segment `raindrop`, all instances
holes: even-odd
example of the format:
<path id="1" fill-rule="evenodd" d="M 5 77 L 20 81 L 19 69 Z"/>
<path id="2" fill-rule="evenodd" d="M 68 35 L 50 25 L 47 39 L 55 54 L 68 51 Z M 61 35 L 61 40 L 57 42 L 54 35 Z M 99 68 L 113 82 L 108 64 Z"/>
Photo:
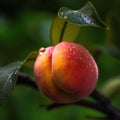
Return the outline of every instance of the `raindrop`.
<path id="1" fill-rule="evenodd" d="M 64 16 L 64 13 L 62 12 L 59 13 L 60 16 Z"/>
<path id="2" fill-rule="evenodd" d="M 8 77 L 8 79 L 11 79 L 11 73 Z"/>
<path id="3" fill-rule="evenodd" d="M 18 70 L 16 70 L 14 74 L 15 75 L 17 75 Z"/>
<path id="4" fill-rule="evenodd" d="M 89 66 L 91 66 L 91 63 L 89 63 Z"/>
<path id="5" fill-rule="evenodd" d="M 13 75 L 11 74 L 9 74 L 8 79 L 11 84 L 12 81 L 11 76 Z"/>
<path id="6" fill-rule="evenodd" d="M 80 60 L 82 60 L 82 57 L 79 57 Z"/>
<path id="7" fill-rule="evenodd" d="M 64 16 L 64 19 L 67 19 L 67 16 Z"/>
<path id="8" fill-rule="evenodd" d="M 73 50 L 73 55 L 75 55 L 76 54 Z"/>
<path id="9" fill-rule="evenodd" d="M 74 51 L 72 50 L 74 49 L 70 48 L 70 52 Z"/>

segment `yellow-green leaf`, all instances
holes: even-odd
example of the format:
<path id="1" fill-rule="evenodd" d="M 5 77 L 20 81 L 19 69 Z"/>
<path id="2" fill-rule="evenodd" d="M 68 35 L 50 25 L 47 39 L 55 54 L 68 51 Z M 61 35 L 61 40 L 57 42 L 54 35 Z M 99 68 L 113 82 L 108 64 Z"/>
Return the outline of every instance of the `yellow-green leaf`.
<path id="1" fill-rule="evenodd" d="M 66 7 L 63 7 L 59 9 L 58 14 L 58 15 L 54 20 L 51 27 L 51 40 L 54 45 L 58 43 L 58 42 L 65 41 L 74 41 L 76 38 L 79 32 L 80 28 L 80 27 L 85 26 L 91 26 L 104 28 L 108 28 L 107 25 L 102 22 L 98 15 L 96 10 L 95 9 L 95 8 L 91 2 L 89 2 L 86 4 L 81 9 L 77 10 L 73 10 Z"/>
<path id="2" fill-rule="evenodd" d="M 33 51 L 33 53 L 32 51 L 24 61 L 23 66 L 27 67 L 28 68 L 33 68 L 34 61 L 35 61 L 38 54 L 38 51 Z"/>
<path id="3" fill-rule="evenodd" d="M 118 77 L 112 78 L 105 83 L 101 89 L 101 93 L 106 97 L 110 99 L 111 98 L 115 97 L 116 95 L 120 95 L 119 92 L 120 94 L 120 76 Z"/>
<path id="4" fill-rule="evenodd" d="M 79 32 L 80 27 L 71 23 L 66 22 L 66 20 L 64 19 L 59 18 L 61 17 L 56 16 L 52 24 L 51 29 L 51 40 L 54 46 L 55 45 L 59 42 L 62 41 L 74 41 L 76 38 Z"/>

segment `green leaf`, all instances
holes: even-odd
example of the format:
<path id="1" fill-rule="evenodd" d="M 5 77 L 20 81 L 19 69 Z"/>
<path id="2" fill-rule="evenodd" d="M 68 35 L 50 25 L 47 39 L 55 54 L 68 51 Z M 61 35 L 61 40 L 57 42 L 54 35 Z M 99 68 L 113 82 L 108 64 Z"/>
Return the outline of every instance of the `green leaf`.
<path id="1" fill-rule="evenodd" d="M 14 63 L 13 63 L 9 65 L 2 67 L 0 67 L 0 104 L 3 104 L 7 99 L 15 85 L 17 78 L 19 70 L 22 65 L 22 62 L 16 62 Z"/>
<path id="2" fill-rule="evenodd" d="M 58 15 L 54 20 L 51 27 L 51 40 L 53 44 L 57 44 L 58 42 L 65 41 L 74 41 L 76 38 L 79 32 L 81 26 L 91 26 L 104 28 L 108 28 L 107 25 L 102 22 L 99 17 L 95 9 L 95 8 L 91 2 L 88 2 L 84 7 L 78 10 L 73 10 L 66 7 L 63 7 L 59 9 L 58 14 Z"/>
<path id="3" fill-rule="evenodd" d="M 120 95 L 119 92 L 120 94 L 120 76 L 118 77 L 116 77 L 109 80 L 105 83 L 101 89 L 101 93 L 106 97 L 110 99 L 116 97 L 114 96 Z"/>
<path id="4" fill-rule="evenodd" d="M 103 23 L 99 17 L 97 12 L 95 8 L 91 2 L 87 2 L 84 7 L 78 10 L 73 10 L 66 7 L 64 7 L 60 8 L 59 13 L 58 11 L 58 16 L 62 18 L 67 20 L 67 21 L 75 24 L 81 26 L 86 26 L 88 25 L 98 27 L 106 28 L 107 26 Z"/>
<path id="5" fill-rule="evenodd" d="M 29 67 L 29 68 L 33 67 L 33 64 L 38 54 L 38 52 L 36 51 L 34 51 L 29 54 L 29 55 L 24 61 L 20 62 L 15 62 L 11 64 L 5 66 L 1 66 L 0 69 L 0 105 L 4 103 L 10 95 L 16 83 L 18 75 L 20 69 L 23 65 Z"/>
<path id="6" fill-rule="evenodd" d="M 28 68 L 33 68 L 34 62 L 38 54 L 38 51 L 35 51 L 31 52 L 28 56 L 24 61 L 23 67 L 24 66 Z"/>
<path id="7" fill-rule="evenodd" d="M 64 19 L 61 19 L 61 18 L 57 16 L 57 18 L 56 16 L 52 24 L 51 29 L 51 40 L 54 46 L 55 45 L 59 42 L 62 41 L 74 41 L 76 38 L 79 32 L 80 27 L 76 25 L 69 23 Z"/>

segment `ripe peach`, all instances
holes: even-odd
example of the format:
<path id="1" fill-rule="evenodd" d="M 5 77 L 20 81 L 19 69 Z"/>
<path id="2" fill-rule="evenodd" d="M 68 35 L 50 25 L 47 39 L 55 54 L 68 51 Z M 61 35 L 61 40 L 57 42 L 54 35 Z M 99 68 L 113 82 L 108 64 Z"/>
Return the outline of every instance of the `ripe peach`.
<path id="1" fill-rule="evenodd" d="M 54 46 L 49 47 L 45 48 L 41 48 L 39 51 L 39 54 L 35 62 L 34 67 L 34 73 L 37 85 L 41 92 L 42 92 L 49 98 L 58 103 L 72 103 L 78 101 L 83 98 L 87 96 L 94 90 L 98 76 L 98 68 L 95 62 L 95 61 L 91 55 L 84 47 L 79 44 L 71 42 L 62 42 Z"/>

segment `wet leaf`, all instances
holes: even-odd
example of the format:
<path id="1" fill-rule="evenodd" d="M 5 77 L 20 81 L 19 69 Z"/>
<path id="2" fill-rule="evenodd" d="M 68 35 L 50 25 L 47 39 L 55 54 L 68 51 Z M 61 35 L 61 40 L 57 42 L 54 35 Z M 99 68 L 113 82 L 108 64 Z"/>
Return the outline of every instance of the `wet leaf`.
<path id="1" fill-rule="evenodd" d="M 59 8 L 61 9 L 59 10 L 58 15 L 59 17 L 64 19 L 67 20 L 67 21 L 80 26 L 88 26 L 86 25 L 98 27 L 107 28 L 107 26 L 103 23 L 99 17 L 97 12 L 95 8 L 91 2 L 88 2 L 84 7 L 78 10 L 73 10 L 66 7 Z"/>
<path id="2" fill-rule="evenodd" d="M 34 52 L 31 52 L 27 58 L 23 61 L 19 62 L 20 61 L 16 62 L 15 62 L 5 66 L 1 66 L 0 69 L 0 105 L 4 103 L 10 95 L 12 91 L 13 90 L 17 80 L 18 75 L 20 68 L 24 65 L 30 68 L 33 67 L 33 64 L 36 58 L 38 53 L 37 51 L 32 51 Z"/>
<path id="3" fill-rule="evenodd" d="M 3 104 L 7 99 L 10 94 L 16 83 L 19 70 L 22 65 L 22 62 L 16 62 L 14 63 L 13 63 L 9 65 L 2 67 L 0 67 L 0 104 Z"/>
<path id="4" fill-rule="evenodd" d="M 108 28 L 107 25 L 102 22 L 99 17 L 95 9 L 95 8 L 91 2 L 88 2 L 84 7 L 78 10 L 73 10 L 66 7 L 63 7 L 59 9 L 58 14 L 58 15 L 54 20 L 51 27 L 51 40 L 54 45 L 58 43 L 58 42 L 65 41 L 74 41 L 76 38 L 79 32 L 80 28 L 80 27 L 85 26 L 91 26 L 104 28 Z"/>

